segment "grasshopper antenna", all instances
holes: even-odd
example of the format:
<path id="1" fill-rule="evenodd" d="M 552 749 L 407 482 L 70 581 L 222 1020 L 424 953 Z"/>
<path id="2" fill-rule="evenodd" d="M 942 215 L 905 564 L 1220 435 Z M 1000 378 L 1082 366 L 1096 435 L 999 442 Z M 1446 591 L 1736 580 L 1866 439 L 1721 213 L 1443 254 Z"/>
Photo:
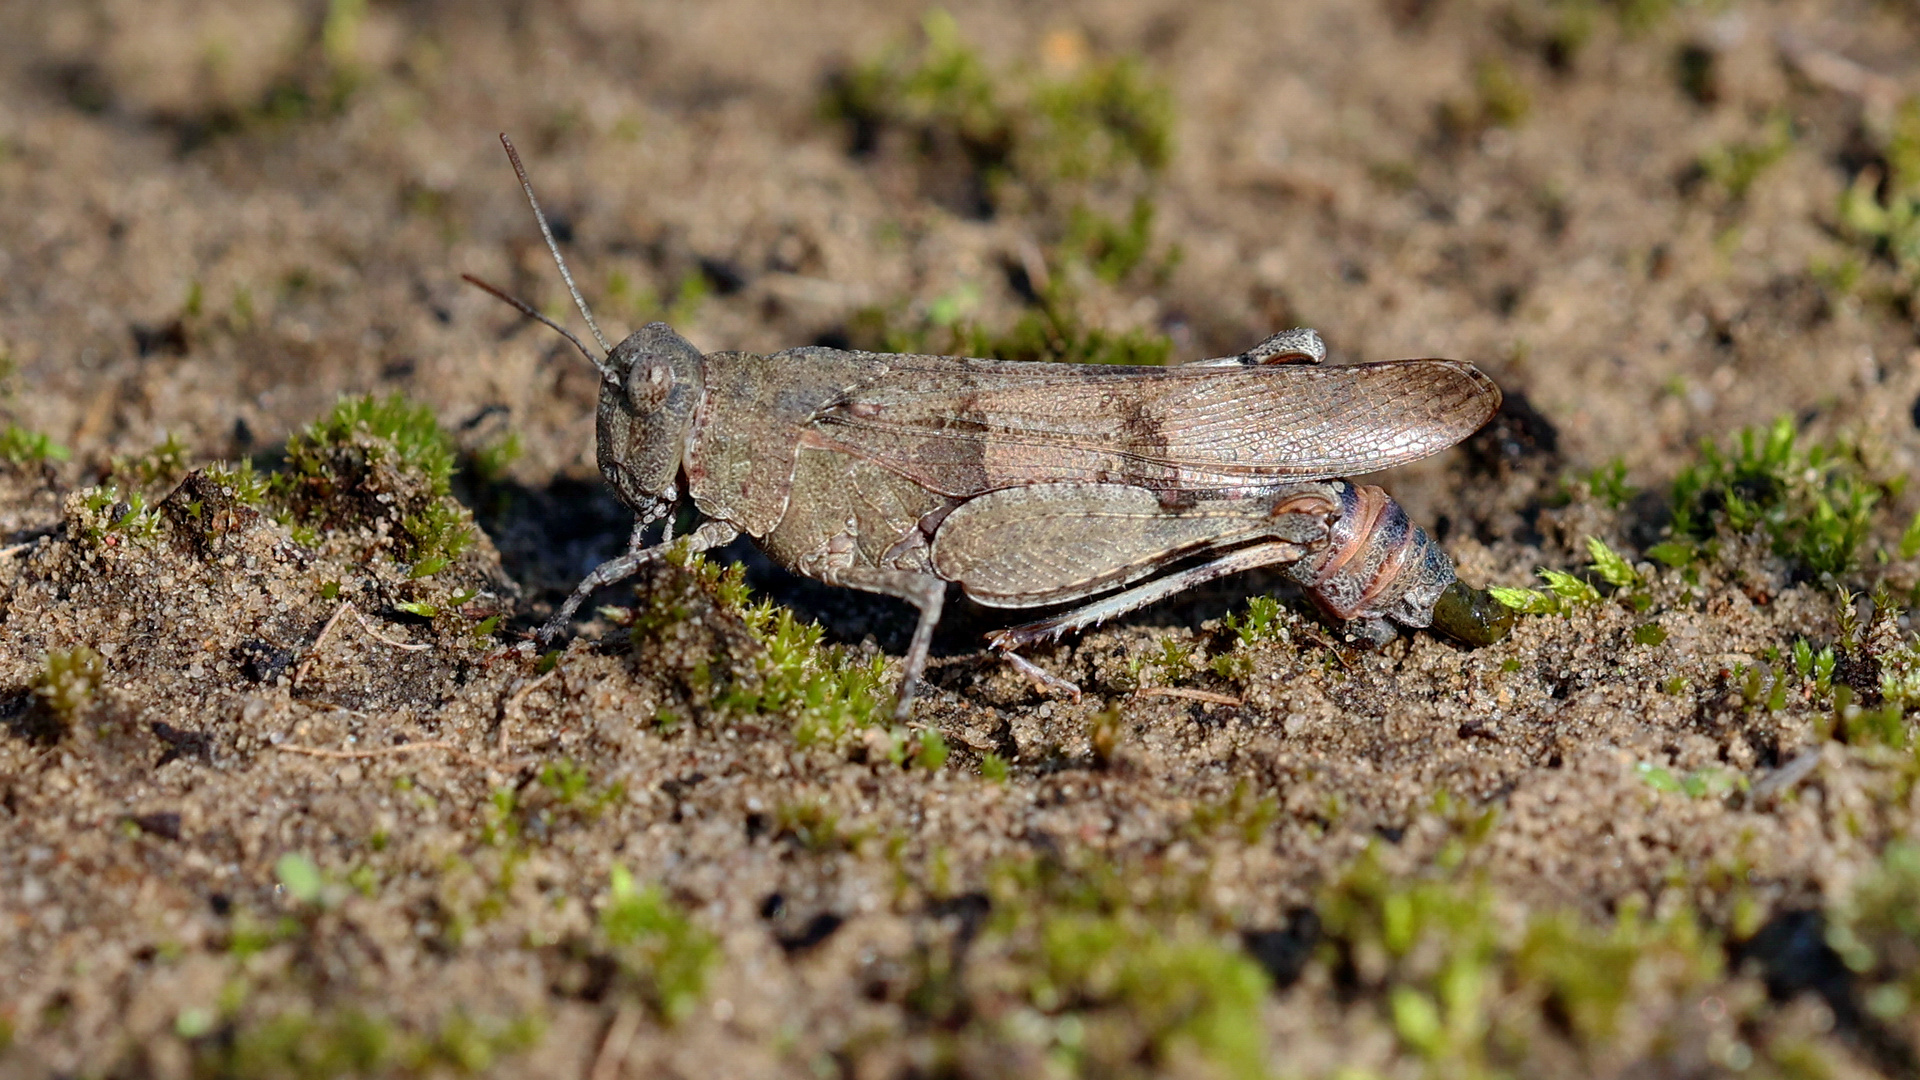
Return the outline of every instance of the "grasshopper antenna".
<path id="1" fill-rule="evenodd" d="M 586 302 L 578 289 L 562 256 L 546 217 L 536 199 L 530 181 L 514 146 L 504 131 L 500 139 L 525 193 L 541 231 L 563 279 L 593 335 L 607 354 L 612 353 L 612 347 L 597 325 Z M 605 372 L 605 366 L 596 359 L 595 364 Z"/>
<path id="2" fill-rule="evenodd" d="M 592 353 L 574 333 L 537 310 L 523 300 L 513 296 L 483 280 L 469 274 L 461 274 L 462 279 L 506 303 L 527 317 L 535 319 L 561 334 L 577 347 L 579 351 L 605 375 L 611 376 L 611 372 L 602 358 Z"/>

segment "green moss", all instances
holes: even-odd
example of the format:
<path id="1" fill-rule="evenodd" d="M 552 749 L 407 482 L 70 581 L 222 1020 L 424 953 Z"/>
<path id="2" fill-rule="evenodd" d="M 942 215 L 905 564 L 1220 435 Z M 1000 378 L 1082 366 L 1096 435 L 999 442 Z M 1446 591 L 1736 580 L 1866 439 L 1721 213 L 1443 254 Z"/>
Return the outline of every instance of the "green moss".
<path id="1" fill-rule="evenodd" d="M 1065 179 L 1083 179 L 1113 175 L 1134 168 L 1153 175 L 1163 169 L 1172 156 L 1173 113 L 1171 92 L 1134 57 L 1122 57 L 1086 63 L 1064 81 L 1037 81 L 1031 93 L 1032 122 L 1025 124 L 1015 150 L 1015 164 L 1027 170 Z"/>
<path id="2" fill-rule="evenodd" d="M 1188 826 L 1192 834 L 1204 838 L 1210 838 L 1223 831 L 1235 836 L 1249 846 L 1258 845 L 1280 814 L 1278 796 L 1271 795 L 1255 798 L 1251 784 L 1243 778 L 1237 782 L 1230 796 L 1226 799 L 1202 802 L 1195 807 Z"/>
<path id="3" fill-rule="evenodd" d="M 476 536 L 470 514 L 447 494 L 455 459 L 452 440 L 440 429 L 430 410 L 396 395 L 382 399 L 370 396 L 343 398 L 327 416 L 294 436 L 287 444 L 286 469 L 273 478 L 272 490 L 286 502 L 289 527 L 304 530 L 349 524 L 368 517 L 398 517 L 399 559 L 411 563 L 410 576 L 420 579 L 443 570 L 469 547 Z"/>
<path id="4" fill-rule="evenodd" d="M 841 831 L 838 818 L 824 802 L 817 800 L 782 803 L 775 811 L 772 832 L 776 838 L 791 840 L 802 849 L 814 853 L 851 850 L 854 839 Z"/>
<path id="5" fill-rule="evenodd" d="M 69 523 L 69 532 L 95 544 L 123 539 L 139 544 L 150 544 L 160 537 L 164 519 L 157 509 L 149 506 L 144 495 L 137 491 L 123 493 L 117 486 L 111 484 L 82 490 L 77 505 L 68 503 L 74 517 Z"/>
<path id="6" fill-rule="evenodd" d="M 920 731 L 910 762 L 913 766 L 932 772 L 937 772 L 943 767 L 950 753 L 949 748 L 940 732 L 931 728 Z"/>
<path id="7" fill-rule="evenodd" d="M 1267 1051 L 1261 1013 L 1270 987 L 1264 974 L 1221 929 L 1195 911 L 1193 891 L 1184 891 L 1167 876 L 1095 861 L 1073 869 L 1055 862 L 1041 861 L 1003 866 L 990 884 L 993 915 L 963 970 L 939 949 L 930 954 L 908 1002 L 926 1017 L 951 1024 L 973 1016 L 961 1037 L 991 1044 L 1026 1045 L 1079 1075 L 1131 1075 L 1143 1066 L 1162 1071 L 1197 1058 L 1226 1076 L 1262 1077 Z M 1021 1014 L 1037 1014 L 1043 1023 L 1010 1023 Z M 1147 884 L 1165 891 L 1142 902 Z"/>
<path id="8" fill-rule="evenodd" d="M 418 579 L 440 572 L 469 547 L 475 538 L 475 531 L 469 514 L 450 499 L 442 495 L 431 502 L 419 513 L 402 518 L 402 528 L 412 543 L 410 577 Z"/>
<path id="9" fill-rule="evenodd" d="M 703 995 L 710 968 L 719 956 L 718 940 L 697 926 L 655 887 L 639 888 L 628 870 L 617 866 L 612 870 L 608 899 L 598 915 L 599 934 L 619 962 L 624 975 L 635 982 L 643 998 L 661 1019 L 673 1024 L 688 1017 Z"/>
<path id="10" fill-rule="evenodd" d="M 918 147 L 956 146 L 980 174 L 990 194 L 1012 182 L 1042 189 L 1063 181 L 1110 180 L 1129 174 L 1156 175 L 1171 158 L 1173 111 L 1170 91 L 1132 57 L 1096 59 L 1078 63 L 1063 77 L 1050 78 L 1028 70 L 996 71 L 961 35 L 952 15 L 938 9 L 924 17 L 919 48 L 896 46 L 838 76 L 822 102 L 822 115 L 850 126 L 857 145 L 871 145 L 885 129 L 904 130 Z"/>
<path id="11" fill-rule="evenodd" d="M 244 459 L 237 464 L 221 462 L 206 467 L 206 475 L 227 492 L 229 496 L 242 505 L 258 509 L 266 504 L 271 493 L 270 479 L 257 471 L 251 459 Z"/>
<path id="12" fill-rule="evenodd" d="M 1146 264 L 1152 245 L 1152 226 L 1155 215 L 1154 203 L 1143 197 L 1135 200 L 1131 212 L 1124 221 L 1113 220 L 1082 206 L 1075 206 L 1069 214 L 1066 234 L 1060 246 L 1061 255 L 1087 265 L 1099 279 L 1110 284 L 1118 283 Z M 1163 279 L 1179 255 L 1176 249 L 1170 251 L 1153 276 Z"/>
<path id="13" fill-rule="evenodd" d="M 1512 69 L 1497 59 L 1488 59 L 1476 64 L 1474 80 L 1480 118 L 1489 126 L 1508 128 L 1517 126 L 1524 120 L 1531 108 L 1531 94 Z"/>
<path id="14" fill-rule="evenodd" d="M 337 448 L 362 447 L 375 460 L 388 460 L 424 479 L 435 496 L 447 495 L 454 462 L 453 442 L 440 428 L 430 409 L 395 394 L 383 399 L 369 396 L 343 398 L 327 416 L 290 439 L 287 448 L 288 469 L 299 476 L 326 476 L 335 464 L 326 452 Z"/>
<path id="15" fill-rule="evenodd" d="M 1755 181 L 1792 149 L 1794 138 L 1791 122 L 1785 114 L 1776 113 L 1767 120 L 1764 130 L 1757 138 L 1720 145 L 1703 152 L 1698 159 L 1698 166 L 1707 181 L 1722 191 L 1733 201 L 1743 200 Z"/>
<path id="16" fill-rule="evenodd" d="M 1546 589 L 1492 586 L 1487 590 L 1497 601 L 1524 614 L 1566 614 L 1579 608 L 1595 606 L 1603 599 L 1597 588 L 1585 579 L 1563 571 L 1540 569 L 1537 573 L 1546 583 Z M 1630 563 L 1597 538 L 1588 537 L 1587 544 L 1591 560 L 1587 571 L 1620 591 L 1621 598 L 1636 610 L 1644 610 L 1645 605 L 1637 601 L 1645 584 Z"/>
<path id="17" fill-rule="evenodd" d="M 194 1040 L 193 1075 L 211 1078 L 262 1078 L 266 1080 L 330 1080 L 335 1077 L 389 1074 L 423 1074 L 446 1070 L 468 1075 L 489 1069 L 502 1056 L 524 1050 L 538 1041 L 542 1025 L 529 1017 L 504 1021 L 478 1020 L 458 1010 L 442 1020 L 436 1029 L 424 1035 L 410 1034 L 389 1019 L 355 1010 L 290 1010 L 259 1020 L 242 1019 L 230 1033 L 216 1036 L 207 1010 L 182 1010 L 175 1029 Z"/>
<path id="18" fill-rule="evenodd" d="M 160 444 L 135 457 L 115 462 L 113 473 L 140 487 L 150 488 L 173 485 L 192 468 L 191 451 L 170 432 Z"/>
<path id="19" fill-rule="evenodd" d="M 1663 1037 L 1658 1026 L 1638 1033 L 1635 1046 L 1618 1045 L 1624 1009 L 1687 1001 L 1724 976 L 1724 949 L 1684 906 L 1661 920 L 1648 920 L 1633 902 L 1605 925 L 1560 908 L 1531 912 L 1520 918 L 1504 917 L 1488 884 L 1475 874 L 1456 871 L 1397 878 L 1386 872 L 1376 849 L 1370 849 L 1322 894 L 1317 906 L 1324 935 L 1320 960 L 1353 976 L 1365 998 L 1375 1001 L 1405 1052 L 1426 1062 L 1431 1075 L 1468 1076 L 1532 1073 L 1564 1052 L 1546 1046 L 1567 1039 L 1583 1051 L 1630 1055 L 1648 1052 Z"/>
<path id="20" fill-rule="evenodd" d="M 34 683 L 35 695 L 63 729 L 70 726 L 75 716 L 103 687 L 108 670 L 105 659 L 95 650 L 84 645 L 68 649 L 50 651 Z"/>
<path id="21" fill-rule="evenodd" d="M 1578 482 L 1593 500 L 1615 510 L 1620 510 L 1632 501 L 1639 490 L 1628 483 L 1626 466 L 1623 460 L 1616 457 L 1603 466 L 1584 475 Z"/>
<path id="22" fill-rule="evenodd" d="M 740 610 L 748 631 L 764 649 L 756 658 L 757 683 L 731 685 L 718 703 L 738 711 L 783 714 L 791 719 L 795 738 L 801 745 L 833 745 L 850 733 L 869 727 L 884 718 L 893 700 L 883 657 L 877 655 L 864 664 L 852 661 L 841 647 L 822 644 L 823 628 L 813 622 L 802 622 L 789 610 L 766 601 Z"/>
<path id="23" fill-rule="evenodd" d="M 1920 1004 L 1920 847 L 1906 838 L 1888 844 L 1875 864 L 1859 878 L 1850 893 L 1832 910 L 1825 937 L 1860 983 L 1860 997 L 1872 1014 L 1883 1021 L 1910 1018 Z"/>
<path id="24" fill-rule="evenodd" d="M 280 857 L 275 864 L 275 877 L 293 900 L 303 904 L 319 904 L 323 901 L 326 888 L 326 881 L 319 868 L 310 857 L 303 853 L 288 853 Z"/>
<path id="25" fill-rule="evenodd" d="M 648 285 L 635 283 L 623 270 L 615 269 L 609 273 L 603 292 L 608 305 L 625 314 L 631 323 L 642 324 L 655 321 L 664 321 L 674 325 L 682 325 L 693 320 L 713 289 L 705 274 L 697 269 L 686 271 L 665 295 Z"/>
<path id="26" fill-rule="evenodd" d="M 1855 447 L 1837 441 L 1801 447 L 1791 421 L 1783 416 L 1766 430 L 1742 429 L 1733 445 L 1725 450 L 1710 440 L 1701 444 L 1699 460 L 1676 476 L 1672 489 L 1674 543 L 1706 541 L 1723 529 L 1739 535 L 1760 531 L 1771 540 L 1775 552 L 1817 574 L 1840 575 L 1857 566 L 1861 547 L 1872 531 L 1873 511 L 1890 488 L 1869 478 Z M 1671 549 L 1661 554 L 1676 557 L 1681 553 Z"/>
<path id="27" fill-rule="evenodd" d="M 1042 361 L 1083 364 L 1164 365 L 1172 353 L 1172 341 L 1164 335 L 1136 330 L 1115 332 L 1087 324 L 1058 291 L 1042 299 L 1040 306 L 1024 311 L 1011 327 L 998 331 L 965 321 L 946 327 L 923 326 L 918 330 L 884 330 L 876 343 L 893 351 L 932 352 L 1017 361 Z"/>
<path id="28" fill-rule="evenodd" d="M 993 783 L 1002 784 L 1006 783 L 1010 774 L 1010 763 L 998 753 L 988 752 L 981 757 L 980 771 L 983 778 Z"/>
<path id="29" fill-rule="evenodd" d="M 481 483 L 496 483 L 503 478 L 512 464 L 519 459 L 523 451 L 518 432 L 509 430 L 499 439 L 486 443 L 473 452 L 470 459 L 471 471 Z"/>
<path id="30" fill-rule="evenodd" d="M 66 461 L 70 456 L 67 448 L 53 441 L 43 433 L 28 430 L 10 421 L 0 431 L 0 460 L 14 465 L 37 464 L 48 461 Z"/>

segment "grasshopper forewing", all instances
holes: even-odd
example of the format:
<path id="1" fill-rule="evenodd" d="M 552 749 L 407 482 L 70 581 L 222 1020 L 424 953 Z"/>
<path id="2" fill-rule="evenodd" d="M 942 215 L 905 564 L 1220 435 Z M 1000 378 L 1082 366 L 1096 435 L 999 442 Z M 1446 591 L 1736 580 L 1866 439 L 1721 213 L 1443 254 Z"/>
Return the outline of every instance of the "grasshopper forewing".
<path id="1" fill-rule="evenodd" d="M 950 582 L 984 605 L 1014 608 L 1073 606 L 1054 616 L 994 634 L 992 644 L 1037 681 L 1078 693 L 1013 652 L 1022 645 L 1085 627 L 1216 577 L 1264 565 L 1282 565 L 1322 609 L 1376 642 L 1440 617 L 1469 639 L 1499 636 L 1502 611 L 1457 584 L 1450 559 L 1382 491 L 1342 479 L 1419 459 L 1454 444 L 1482 426 L 1501 401 L 1495 384 L 1468 363 L 1434 359 L 1320 367 L 1325 347 L 1310 329 L 1280 333 L 1240 355 L 1173 367 L 1087 366 L 806 348 L 765 355 L 699 351 L 662 322 L 639 329 L 602 357 L 530 307 L 476 281 L 531 316 L 562 330 L 602 373 L 597 455 L 603 475 L 637 516 L 629 551 L 592 572 L 540 632 L 552 641 L 592 590 L 625 578 L 668 549 L 674 508 L 688 499 L 706 520 L 680 542 L 702 551 L 746 534 L 783 567 L 824 582 L 900 597 L 921 613 L 905 659 L 897 712 L 905 716 Z M 554 256 L 596 339 L 605 342 L 571 279 L 510 143 L 501 136 Z M 665 518 L 661 539 L 646 544 L 647 526 Z"/>

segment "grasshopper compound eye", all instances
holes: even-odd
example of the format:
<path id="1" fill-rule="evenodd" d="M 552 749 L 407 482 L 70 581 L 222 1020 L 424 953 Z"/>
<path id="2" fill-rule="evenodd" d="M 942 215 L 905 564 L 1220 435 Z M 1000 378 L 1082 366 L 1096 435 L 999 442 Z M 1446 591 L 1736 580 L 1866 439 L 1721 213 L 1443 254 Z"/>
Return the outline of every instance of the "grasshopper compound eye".
<path id="1" fill-rule="evenodd" d="M 662 358 L 649 357 L 637 363 L 626 379 L 625 391 L 630 405 L 636 414 L 645 414 L 658 411 L 667 400 L 671 386 L 672 374 L 668 363 Z"/>

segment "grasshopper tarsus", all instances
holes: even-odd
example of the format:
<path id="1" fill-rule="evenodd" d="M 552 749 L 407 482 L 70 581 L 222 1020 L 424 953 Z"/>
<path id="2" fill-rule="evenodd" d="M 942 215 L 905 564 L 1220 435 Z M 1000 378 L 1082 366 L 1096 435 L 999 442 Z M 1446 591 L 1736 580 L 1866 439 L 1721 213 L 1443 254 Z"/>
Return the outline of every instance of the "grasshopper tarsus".
<path id="1" fill-rule="evenodd" d="M 665 542 L 649 547 L 640 545 L 640 535 L 648 522 L 636 522 L 629 551 L 599 565 L 583 579 L 536 635 L 542 646 L 550 645 L 567 631 L 576 612 L 593 592 L 632 577 L 647 565 L 664 557 L 673 548 L 684 542 L 690 551 L 698 553 L 727 544 L 738 535 L 738 530 L 722 522 L 706 522 L 680 541 Z"/>
<path id="2" fill-rule="evenodd" d="M 1082 690 L 1078 684 L 1047 671 L 1017 653 L 1001 648 L 998 654 L 1016 671 L 1028 679 L 1038 693 L 1050 697 L 1063 697 L 1075 703 L 1082 699 Z"/>
<path id="3" fill-rule="evenodd" d="M 905 719 L 950 582 L 989 607 L 1069 607 L 1069 611 L 995 634 L 993 647 L 1043 689 L 1078 695 L 1078 688 L 1017 656 L 1017 647 L 1087 627 L 1215 578 L 1279 563 L 1328 616 L 1375 643 L 1436 619 L 1435 604 L 1455 585 L 1451 560 L 1383 491 L 1341 479 L 1420 459 L 1478 430 L 1500 403 L 1499 388 L 1468 363 L 1433 359 L 1328 367 L 1320 336 L 1305 328 L 1278 333 L 1237 356 L 1172 367 L 1050 364 L 803 348 L 767 356 L 736 352 L 703 353 L 664 323 L 651 323 L 609 347 L 576 286 L 510 140 L 501 137 L 561 275 L 606 355 L 601 360 L 564 328 L 486 284 L 476 284 L 569 336 L 599 369 L 598 462 L 604 477 L 637 518 L 628 552 L 596 568 L 539 632 L 543 642 L 560 637 L 587 596 L 666 554 L 667 541 L 644 547 L 640 533 L 690 500 L 706 520 L 686 541 L 699 552 L 746 534 L 777 564 L 820 581 L 898 597 L 916 605 L 920 617 L 904 661 L 895 717 Z M 1494 632 L 1499 613 L 1450 601 L 1438 617 L 1470 640 Z"/>

